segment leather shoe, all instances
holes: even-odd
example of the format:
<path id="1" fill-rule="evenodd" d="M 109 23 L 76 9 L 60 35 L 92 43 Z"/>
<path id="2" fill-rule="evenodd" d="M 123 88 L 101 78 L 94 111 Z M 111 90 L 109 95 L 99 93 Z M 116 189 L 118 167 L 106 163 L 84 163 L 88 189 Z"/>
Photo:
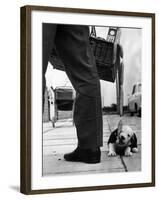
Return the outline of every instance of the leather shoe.
<path id="1" fill-rule="evenodd" d="M 100 148 L 96 148 L 98 149 L 94 151 L 90 149 L 83 149 L 79 147 L 78 147 L 72 152 L 64 155 L 64 159 L 67 161 L 78 162 L 82 162 L 91 164 L 96 163 L 100 163 L 101 155 L 101 153 Z"/>

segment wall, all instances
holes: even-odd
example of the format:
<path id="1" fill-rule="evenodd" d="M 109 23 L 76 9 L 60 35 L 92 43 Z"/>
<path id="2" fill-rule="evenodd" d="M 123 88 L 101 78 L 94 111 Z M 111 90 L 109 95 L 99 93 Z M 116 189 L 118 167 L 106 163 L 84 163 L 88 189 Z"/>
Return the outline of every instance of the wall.
<path id="1" fill-rule="evenodd" d="M 69 200 L 78 199 L 112 199 L 112 200 L 116 199 L 120 200 L 125 198 L 130 200 L 139 199 L 146 199 L 150 198 L 155 200 L 158 199 L 159 189 L 159 174 L 157 170 L 156 175 L 156 188 L 143 188 L 131 189 L 117 190 L 101 191 L 66 194 L 56 194 L 44 195 L 26 196 L 19 193 L 19 164 L 20 138 L 19 134 L 20 106 L 19 94 L 20 86 L 19 77 L 20 73 L 19 66 L 20 41 L 19 22 L 19 7 L 28 4 L 42 5 L 74 7 L 115 10 L 146 12 L 156 12 L 156 55 L 157 55 L 159 54 L 159 41 L 158 37 L 159 31 L 159 0 L 84 0 L 75 1 L 71 0 L 29 0 L 17 1 L 7 0 L 1 2 L 0 13 L 1 13 L 0 22 L 1 26 L 0 35 L 1 33 L 0 42 L 1 55 L 0 57 L 1 65 L 0 82 L 1 80 L 0 89 L 2 96 L 0 100 L 1 110 L 1 119 L 0 117 L 1 126 L 0 155 L 1 153 L 0 176 L 0 195 L 1 199 L 18 199 L 22 200 L 25 199 L 29 200 L 36 199 L 43 199 L 47 200 L 56 199 L 56 200 L 61 199 Z M 156 150 L 157 154 L 156 159 L 156 168 L 158 171 L 159 163 L 159 145 L 157 145 Z M 158 126 L 157 124 L 156 137 L 157 144 L 159 143 L 158 130 Z M 158 87 L 156 83 L 156 102 L 158 102 Z M 159 61 L 156 56 L 156 67 L 158 67 Z M 156 112 L 156 123 L 158 120 L 158 115 Z M 159 70 L 156 68 L 156 72 L 157 75 Z M 158 104 L 155 109 L 158 110 Z"/>

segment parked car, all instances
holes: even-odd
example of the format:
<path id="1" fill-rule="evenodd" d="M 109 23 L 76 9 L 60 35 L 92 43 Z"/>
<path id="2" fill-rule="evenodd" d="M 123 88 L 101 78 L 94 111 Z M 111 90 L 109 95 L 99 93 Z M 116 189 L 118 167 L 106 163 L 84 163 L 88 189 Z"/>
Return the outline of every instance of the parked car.
<path id="1" fill-rule="evenodd" d="M 133 86 L 132 93 L 133 94 L 129 95 L 128 100 L 128 108 L 132 116 L 134 113 L 138 113 L 138 114 L 141 118 L 141 95 L 142 97 L 141 92 L 141 83 L 137 83 Z"/>

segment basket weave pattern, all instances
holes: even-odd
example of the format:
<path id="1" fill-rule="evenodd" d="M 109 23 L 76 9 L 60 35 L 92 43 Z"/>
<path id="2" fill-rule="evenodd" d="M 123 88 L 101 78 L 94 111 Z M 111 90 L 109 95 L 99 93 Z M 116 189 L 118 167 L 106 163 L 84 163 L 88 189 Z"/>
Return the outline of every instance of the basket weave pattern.
<path id="1" fill-rule="evenodd" d="M 116 47 L 116 46 L 114 43 L 110 42 L 108 42 L 105 40 L 104 39 L 91 36 L 90 37 L 90 42 L 91 48 L 95 57 L 96 61 L 97 71 L 98 69 L 99 78 L 103 80 L 113 82 L 115 81 L 116 73 L 115 58 L 114 54 Z"/>

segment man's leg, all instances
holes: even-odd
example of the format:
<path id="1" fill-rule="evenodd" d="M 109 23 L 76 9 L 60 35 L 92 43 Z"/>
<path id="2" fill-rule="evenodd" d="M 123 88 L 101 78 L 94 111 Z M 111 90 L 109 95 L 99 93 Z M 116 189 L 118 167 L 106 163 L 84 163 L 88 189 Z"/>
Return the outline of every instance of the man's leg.
<path id="1" fill-rule="evenodd" d="M 89 43 L 89 30 L 87 26 L 58 25 L 57 34 L 55 40 L 56 47 L 62 60 L 65 64 L 66 72 L 74 87 L 77 93 L 75 104 L 74 116 L 74 120 L 77 131 L 78 142 L 78 146 L 83 149 L 89 149 L 93 150 L 97 149 L 102 145 L 103 141 L 103 137 L 102 132 L 103 132 L 102 121 L 101 96 L 100 88 L 100 84 L 95 62 L 94 57 L 92 54 Z"/>

